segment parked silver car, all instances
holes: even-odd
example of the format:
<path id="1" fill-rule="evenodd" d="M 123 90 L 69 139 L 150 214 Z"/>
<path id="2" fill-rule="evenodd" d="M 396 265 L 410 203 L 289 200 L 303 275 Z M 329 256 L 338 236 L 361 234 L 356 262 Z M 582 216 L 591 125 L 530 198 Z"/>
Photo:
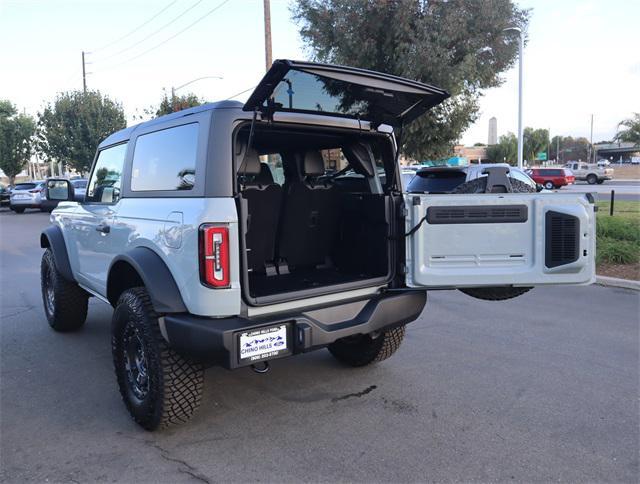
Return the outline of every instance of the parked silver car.
<path id="1" fill-rule="evenodd" d="M 34 181 L 32 182 L 17 183 L 11 192 L 10 201 L 10 209 L 19 214 L 24 212 L 26 208 L 42 209 L 42 197 L 45 186 L 45 181 Z"/>

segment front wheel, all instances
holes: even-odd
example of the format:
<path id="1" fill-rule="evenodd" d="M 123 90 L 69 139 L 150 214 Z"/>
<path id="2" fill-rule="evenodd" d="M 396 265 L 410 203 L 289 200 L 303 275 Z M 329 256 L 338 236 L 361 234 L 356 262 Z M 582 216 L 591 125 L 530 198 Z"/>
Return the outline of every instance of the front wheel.
<path id="1" fill-rule="evenodd" d="M 84 325 L 87 316 L 88 300 L 88 294 L 74 282 L 66 280 L 58 270 L 51 249 L 46 249 L 41 262 L 41 288 L 45 314 L 49 324 L 55 331 L 66 332 L 78 330 Z"/>
<path id="2" fill-rule="evenodd" d="M 587 176 L 587 182 L 592 185 L 597 183 L 598 180 L 596 175 L 591 174 Z"/>
<path id="3" fill-rule="evenodd" d="M 154 430 L 160 427 L 166 427 L 187 421 L 199 406 L 203 387 L 204 370 L 202 365 L 187 359 L 175 352 L 162 337 L 157 316 L 145 288 L 138 287 L 124 291 L 118 301 L 113 315 L 112 326 L 112 353 L 118 384 L 122 398 L 132 418 L 146 430 Z"/>
<path id="4" fill-rule="evenodd" d="M 358 367 L 385 360 L 394 354 L 400 346 L 403 340 L 405 333 L 405 326 L 403 325 L 398 327 L 380 332 L 374 335 L 355 335 L 338 340 L 328 346 L 328 350 L 339 361 L 350 366 Z"/>
<path id="5" fill-rule="evenodd" d="M 599 184 L 599 185 L 604 183 L 605 180 L 603 179 L 599 179 L 598 181 L 597 179 L 597 184 Z"/>
<path id="6" fill-rule="evenodd" d="M 550 190 L 552 190 L 554 188 L 554 184 L 550 181 L 548 181 L 544 183 L 544 185 L 545 189 Z"/>

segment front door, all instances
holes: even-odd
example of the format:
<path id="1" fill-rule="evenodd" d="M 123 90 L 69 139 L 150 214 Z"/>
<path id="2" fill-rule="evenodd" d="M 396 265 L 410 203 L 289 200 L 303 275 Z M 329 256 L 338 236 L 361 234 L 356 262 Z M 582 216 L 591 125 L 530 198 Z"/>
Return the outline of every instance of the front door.
<path id="1" fill-rule="evenodd" d="M 113 246 L 111 231 L 114 219 L 119 207 L 122 174 L 127 145 L 123 143 L 117 145 L 101 149 L 98 154 L 89 182 L 85 198 L 74 215 L 75 221 L 73 233 L 73 241 L 76 250 L 75 255 L 78 261 L 78 282 L 101 295 L 106 295 L 106 286 L 107 274 L 111 261 L 115 257 L 117 248 Z"/>
<path id="2" fill-rule="evenodd" d="M 529 193 L 425 195 L 404 195 L 408 209 L 406 247 L 407 285 L 411 287 L 440 288 L 462 288 L 504 286 L 528 286 L 554 284 L 587 284 L 595 281 L 595 216 L 593 203 L 582 193 Z"/>

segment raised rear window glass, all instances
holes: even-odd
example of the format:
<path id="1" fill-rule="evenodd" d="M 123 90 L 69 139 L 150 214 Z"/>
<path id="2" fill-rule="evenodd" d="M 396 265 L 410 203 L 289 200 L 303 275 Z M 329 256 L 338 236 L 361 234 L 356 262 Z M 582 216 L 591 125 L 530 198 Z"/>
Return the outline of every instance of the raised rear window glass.
<path id="1" fill-rule="evenodd" d="M 198 123 L 191 123 L 139 136 L 136 142 L 133 158 L 131 184 L 131 191 L 161 191 L 190 190 L 194 187 L 196 172 L 196 159 L 198 139 Z"/>

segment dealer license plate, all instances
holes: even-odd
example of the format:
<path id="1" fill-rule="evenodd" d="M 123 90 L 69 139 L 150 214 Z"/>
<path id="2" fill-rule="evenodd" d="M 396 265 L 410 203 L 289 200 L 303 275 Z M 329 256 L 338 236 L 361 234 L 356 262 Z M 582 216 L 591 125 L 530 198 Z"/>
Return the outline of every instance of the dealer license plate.
<path id="1" fill-rule="evenodd" d="M 288 324 L 281 324 L 257 329 L 239 334 L 239 359 L 240 363 L 252 363 L 277 357 L 290 352 L 287 339 L 288 335 Z"/>

